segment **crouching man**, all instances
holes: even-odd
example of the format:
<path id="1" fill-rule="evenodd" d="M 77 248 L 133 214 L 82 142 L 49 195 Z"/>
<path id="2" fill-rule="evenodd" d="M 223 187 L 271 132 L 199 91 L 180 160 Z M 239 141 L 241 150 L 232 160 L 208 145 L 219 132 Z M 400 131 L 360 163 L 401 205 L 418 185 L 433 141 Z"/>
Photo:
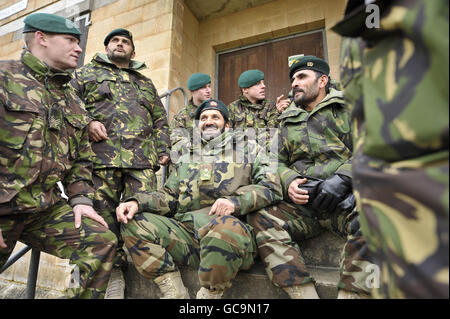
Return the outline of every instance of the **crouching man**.
<path id="1" fill-rule="evenodd" d="M 209 99 L 200 105 L 195 114 L 196 125 L 199 131 L 197 144 L 194 133 L 194 141 L 187 151 L 177 162 L 163 189 L 146 195 L 140 194 L 131 200 L 121 204 L 116 210 L 118 218 L 123 223 L 122 234 L 137 270 L 146 278 L 159 285 L 163 299 L 172 298 L 189 298 L 189 294 L 182 281 L 178 267 L 185 266 L 197 268 L 201 288 L 197 294 L 197 299 L 220 299 L 239 270 L 251 268 L 257 251 L 252 228 L 244 222 L 247 214 L 275 204 L 282 199 L 282 191 L 276 169 L 270 165 L 268 157 L 253 139 L 248 139 L 229 131 L 229 111 L 221 101 Z"/>

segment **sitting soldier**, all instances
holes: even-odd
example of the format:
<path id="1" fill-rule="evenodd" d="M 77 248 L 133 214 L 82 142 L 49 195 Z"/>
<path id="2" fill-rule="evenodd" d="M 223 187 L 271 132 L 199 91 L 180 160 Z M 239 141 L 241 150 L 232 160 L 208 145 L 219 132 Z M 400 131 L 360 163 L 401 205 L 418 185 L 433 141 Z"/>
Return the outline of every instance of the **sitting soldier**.
<path id="1" fill-rule="evenodd" d="M 201 288 L 197 294 L 197 299 L 220 299 L 226 289 L 231 286 L 231 281 L 241 269 L 246 270 L 252 266 L 256 253 L 256 248 L 252 228 L 244 222 L 246 215 L 278 202 L 282 197 L 281 187 L 278 174 L 266 155 L 255 141 L 229 131 L 229 111 L 222 102 L 210 99 L 202 103 L 194 114 L 201 140 L 197 146 L 195 136 L 189 154 L 184 154 L 177 162 L 163 190 L 157 191 L 147 195 L 139 194 L 129 201 L 121 204 L 117 209 L 118 219 L 124 223 L 122 234 L 137 270 L 146 278 L 157 284 L 162 293 L 162 298 L 190 298 L 182 281 L 178 266 L 187 266 L 197 268 Z M 174 216 L 169 218 L 161 215 Z"/>

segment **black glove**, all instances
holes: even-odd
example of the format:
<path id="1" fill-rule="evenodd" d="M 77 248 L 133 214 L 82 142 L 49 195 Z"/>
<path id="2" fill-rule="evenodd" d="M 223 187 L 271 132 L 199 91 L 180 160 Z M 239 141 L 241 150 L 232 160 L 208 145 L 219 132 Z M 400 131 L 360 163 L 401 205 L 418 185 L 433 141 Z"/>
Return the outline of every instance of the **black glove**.
<path id="1" fill-rule="evenodd" d="M 355 197 L 353 193 L 350 193 L 344 200 L 337 205 L 337 209 L 338 208 L 343 211 L 350 212 L 348 213 L 352 212 L 356 205 L 356 202 Z"/>
<path id="2" fill-rule="evenodd" d="M 303 189 L 308 191 L 309 198 L 309 202 L 312 202 L 317 195 L 318 193 L 318 187 L 322 181 L 323 180 L 313 179 L 309 177 L 305 177 L 309 180 L 306 183 L 298 185 L 298 188 Z"/>
<path id="3" fill-rule="evenodd" d="M 319 185 L 318 190 L 318 194 L 312 204 L 313 208 L 317 210 L 322 211 L 332 212 L 336 209 L 337 205 L 345 199 L 349 194 L 352 190 L 351 185 L 351 179 L 345 176 L 341 176 L 336 174 L 326 179 Z"/>

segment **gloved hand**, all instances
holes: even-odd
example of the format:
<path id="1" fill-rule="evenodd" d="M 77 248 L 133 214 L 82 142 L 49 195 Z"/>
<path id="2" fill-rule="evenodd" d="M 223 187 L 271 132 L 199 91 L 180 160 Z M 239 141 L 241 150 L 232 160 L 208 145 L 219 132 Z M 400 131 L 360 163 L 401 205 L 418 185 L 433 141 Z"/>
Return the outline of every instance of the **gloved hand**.
<path id="1" fill-rule="evenodd" d="M 351 186 L 351 179 L 345 176 L 341 176 L 336 174 L 326 179 L 319 185 L 318 190 L 318 194 L 312 204 L 313 208 L 317 210 L 322 211 L 332 212 L 336 209 L 337 205 L 345 199 L 350 193 L 352 189 Z"/>
<path id="2" fill-rule="evenodd" d="M 338 208 L 343 211 L 349 212 L 350 213 L 354 209 L 356 205 L 356 201 L 355 197 L 353 193 L 350 193 L 344 200 L 337 205 L 337 209 Z"/>

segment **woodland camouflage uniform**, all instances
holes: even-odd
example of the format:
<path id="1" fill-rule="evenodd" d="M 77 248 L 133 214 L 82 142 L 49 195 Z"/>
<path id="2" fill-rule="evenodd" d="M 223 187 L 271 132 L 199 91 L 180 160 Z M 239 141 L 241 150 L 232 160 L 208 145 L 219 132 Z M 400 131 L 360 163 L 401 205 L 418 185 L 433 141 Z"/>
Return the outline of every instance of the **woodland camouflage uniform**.
<path id="1" fill-rule="evenodd" d="M 168 179 L 163 190 L 153 193 L 149 196 L 141 195 L 136 196 L 141 213 L 135 215 L 133 220 L 126 225 L 122 235 L 138 270 L 146 278 L 153 279 L 166 273 L 177 271 L 177 267 L 181 265 L 197 268 L 201 285 L 210 289 L 222 290 L 230 286 L 230 280 L 242 269 L 249 269 L 257 253 L 251 226 L 245 223 L 245 215 L 277 202 L 281 199 L 281 189 L 276 169 L 270 167 L 268 159 L 256 143 L 246 142 L 230 132 L 226 132 L 208 142 L 202 139 L 201 145 L 193 146 L 188 154 L 184 154 L 177 163 L 174 170 Z M 226 198 L 233 202 L 236 208 L 232 215 L 220 217 L 207 215 L 215 201 L 220 198 Z M 245 154 L 240 158 L 237 154 Z"/>

